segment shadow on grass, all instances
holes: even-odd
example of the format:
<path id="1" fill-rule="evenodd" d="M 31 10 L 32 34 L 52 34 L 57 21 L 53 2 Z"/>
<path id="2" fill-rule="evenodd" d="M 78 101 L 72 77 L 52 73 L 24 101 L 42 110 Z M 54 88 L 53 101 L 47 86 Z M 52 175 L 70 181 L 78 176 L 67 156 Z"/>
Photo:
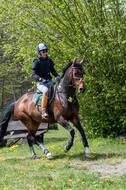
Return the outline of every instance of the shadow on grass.
<path id="1" fill-rule="evenodd" d="M 98 160 L 111 158 L 115 157 L 115 156 L 114 152 L 113 154 L 108 154 L 107 158 L 105 153 L 98 154 L 100 153 L 98 153 L 92 154 L 92 157 L 91 158 L 87 158 L 85 154 L 86 153 L 80 153 L 71 155 L 66 153 L 67 154 L 55 155 L 54 157 L 55 161 L 57 159 L 61 159 L 65 158 L 78 160 L 79 158 L 82 162 L 83 161 L 85 160 L 91 162 L 89 161 L 94 161 Z"/>
<path id="2" fill-rule="evenodd" d="M 97 153 L 93 154 L 92 158 L 87 158 L 85 154 L 86 153 L 80 153 L 71 155 L 71 154 L 64 153 L 63 155 L 63 153 L 61 154 L 54 155 L 54 159 L 53 157 L 52 161 L 55 160 L 62 159 L 60 160 L 65 159 L 69 160 L 67 161 L 74 160 L 86 161 L 90 162 L 104 159 L 104 160 L 106 159 L 115 157 L 115 156 L 114 152 L 113 154 L 108 154 L 107 158 L 106 155 L 107 154 L 101 153 L 102 154 Z M 4 162 L 10 162 L 10 164 L 17 164 L 22 163 L 22 161 L 35 160 L 30 156 L 26 156 L 28 157 L 19 158 L 15 157 L 10 159 L 8 157 L 6 160 L 6 157 Z M 41 157 L 40 155 L 39 158 L 40 159 L 41 159 L 46 156 L 42 153 Z"/>
<path id="3" fill-rule="evenodd" d="M 103 153 L 92 153 L 92 157 L 91 158 L 87 158 L 85 154 L 85 151 L 82 151 L 81 149 L 80 153 L 76 153 L 74 149 L 74 152 L 72 152 L 72 148 L 68 153 L 62 153 L 64 152 L 60 153 L 61 152 L 55 153 L 58 155 L 54 155 L 53 161 L 54 160 L 61 159 L 65 159 L 65 158 L 69 160 L 75 159 L 73 160 L 89 161 L 89 162 L 92 161 L 100 160 L 105 159 L 112 158 L 116 156 L 116 153 L 107 153 L 109 154 Z M 58 143 L 65 141 L 63 142 L 68 141 L 68 138 L 66 137 L 63 138 L 59 137 L 51 137 L 53 138 L 46 137 L 44 140 L 44 146 L 47 145 L 49 144 L 47 143 L 51 143 L 53 146 L 53 143 L 60 142 Z M 34 160 L 30 155 L 27 157 L 24 156 L 20 158 L 15 158 L 15 157 L 12 159 L 13 158 L 9 159 L 4 158 L 6 159 L 4 160 L 7 160 L 11 162 L 12 160 L 12 163 L 15 163 L 15 161 L 18 163 L 22 162 L 22 160 Z M 40 159 L 44 157 L 45 156 L 42 152 L 41 155 L 39 152 L 39 155 L 38 155 Z M 120 153 L 119 156 L 122 156 Z"/>

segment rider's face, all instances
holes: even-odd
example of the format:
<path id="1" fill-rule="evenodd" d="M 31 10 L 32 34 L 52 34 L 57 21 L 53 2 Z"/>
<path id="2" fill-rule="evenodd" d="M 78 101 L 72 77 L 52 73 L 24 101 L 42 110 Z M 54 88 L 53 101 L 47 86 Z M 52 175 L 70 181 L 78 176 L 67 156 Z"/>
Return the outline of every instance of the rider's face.
<path id="1" fill-rule="evenodd" d="M 42 50 L 41 52 L 40 50 L 40 55 L 45 58 L 46 58 L 47 54 L 47 50 Z"/>

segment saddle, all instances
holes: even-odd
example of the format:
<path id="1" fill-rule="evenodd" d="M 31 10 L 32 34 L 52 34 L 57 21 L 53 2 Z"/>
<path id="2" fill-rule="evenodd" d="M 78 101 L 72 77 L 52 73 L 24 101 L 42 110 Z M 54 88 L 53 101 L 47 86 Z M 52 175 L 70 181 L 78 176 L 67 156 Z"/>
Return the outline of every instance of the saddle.
<path id="1" fill-rule="evenodd" d="M 43 93 L 41 91 L 40 92 L 38 88 L 36 91 L 36 92 L 33 97 L 33 102 L 38 105 L 41 105 L 41 102 Z M 48 95 L 49 99 L 48 103 L 50 104 L 52 101 L 54 97 L 55 91 L 55 83 L 51 84 L 48 88 Z"/>

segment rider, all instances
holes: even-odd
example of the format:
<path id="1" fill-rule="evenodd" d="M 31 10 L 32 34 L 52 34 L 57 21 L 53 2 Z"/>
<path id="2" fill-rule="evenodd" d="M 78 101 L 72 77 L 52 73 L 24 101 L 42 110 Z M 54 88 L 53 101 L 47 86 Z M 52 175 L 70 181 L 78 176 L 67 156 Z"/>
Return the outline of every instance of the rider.
<path id="1" fill-rule="evenodd" d="M 53 83 L 55 82 L 53 81 L 52 80 L 52 76 L 51 78 L 50 71 L 56 78 L 58 82 L 60 78 L 54 67 L 54 63 L 51 58 L 50 59 L 47 55 L 48 48 L 44 43 L 40 43 L 36 48 L 38 54 L 38 58 L 33 60 L 32 67 L 32 75 L 33 77 L 36 81 L 36 85 L 39 90 L 43 93 L 41 105 L 42 109 L 42 119 L 47 119 L 48 117 L 48 113 L 46 112 L 46 108 L 48 101 L 48 86 Z"/>

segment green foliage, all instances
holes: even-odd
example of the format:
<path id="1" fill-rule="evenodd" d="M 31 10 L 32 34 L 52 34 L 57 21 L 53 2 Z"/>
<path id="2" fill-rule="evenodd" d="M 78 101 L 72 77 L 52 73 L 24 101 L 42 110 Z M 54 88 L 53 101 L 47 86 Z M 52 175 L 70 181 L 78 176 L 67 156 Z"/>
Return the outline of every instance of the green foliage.
<path id="1" fill-rule="evenodd" d="M 2 12 L 1 17 L 4 28 L 3 30 L 4 34 L 9 35 L 9 43 L 3 43 L 2 45 L 8 54 L 13 52 L 15 61 L 21 62 L 25 71 L 31 75 L 31 66 L 32 60 L 36 57 L 35 50 L 36 46 L 41 42 L 46 43 L 49 48 L 49 54 L 56 64 L 56 68 L 60 73 L 62 69 L 68 62 L 73 60 L 75 56 L 80 60 L 85 54 L 86 58 L 85 67 L 86 74 L 85 78 L 86 80 L 87 90 L 85 95 L 81 96 L 80 111 L 87 125 L 87 129 L 92 136 L 99 135 L 107 136 L 108 135 L 113 135 L 113 136 L 126 133 L 126 115 L 125 110 L 126 90 L 125 86 L 126 79 L 125 75 L 126 71 L 125 56 L 125 31 L 126 27 L 125 22 L 125 0 L 118 1 L 112 0 L 93 1 L 71 0 L 47 0 L 43 1 L 37 0 L 15 0 L 14 2 L 9 0 L 1 1 L 2 7 Z"/>
<path id="2" fill-rule="evenodd" d="M 11 43 L 7 38 L 9 35 L 4 34 L 2 30 L 0 32 L 1 37 L 0 42 L 0 52 L 1 52 L 0 56 L 1 60 L 0 67 L 0 106 L 1 110 L 4 110 L 12 101 L 16 101 L 22 94 L 27 92 L 30 86 L 31 82 L 29 78 L 25 76 L 28 76 L 27 72 L 22 70 L 22 64 L 20 64 L 21 60 L 20 61 L 16 55 L 14 55 L 15 51 L 13 47 L 11 47 L 11 53 L 4 54 L 6 46 L 7 47 L 9 47 L 10 49 Z M 4 43 L 6 45 L 3 47 Z M 3 113 L 0 113 L 0 117 L 1 115 Z"/>

